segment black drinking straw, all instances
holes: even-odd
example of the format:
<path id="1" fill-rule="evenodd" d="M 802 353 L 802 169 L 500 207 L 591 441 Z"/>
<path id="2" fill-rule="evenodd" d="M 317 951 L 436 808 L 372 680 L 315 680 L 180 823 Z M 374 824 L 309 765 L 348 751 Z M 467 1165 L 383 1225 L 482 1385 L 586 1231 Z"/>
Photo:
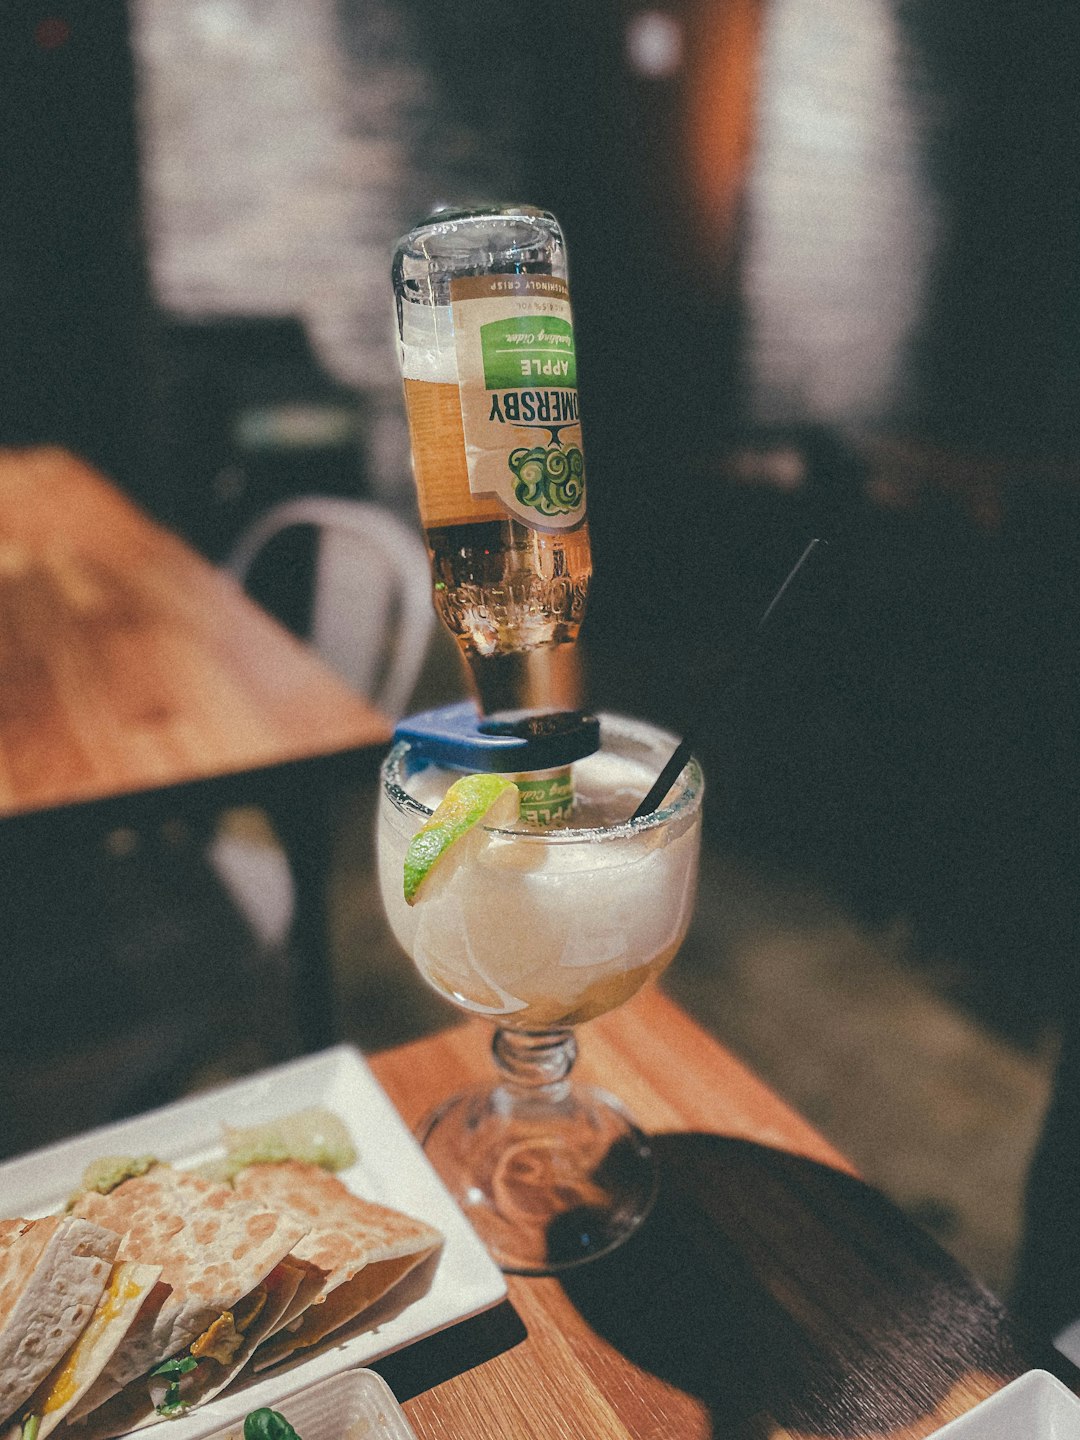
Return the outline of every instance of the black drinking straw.
<path id="1" fill-rule="evenodd" d="M 690 741 L 685 738 L 680 742 L 631 817 L 631 821 L 644 817 L 657 809 L 691 756 L 692 746 Z M 755 634 L 760 632 L 817 546 L 827 543 L 818 537 L 811 540 L 763 613 L 756 627 Z M 748 642 L 743 648 L 733 668 L 736 672 L 750 649 Z"/>

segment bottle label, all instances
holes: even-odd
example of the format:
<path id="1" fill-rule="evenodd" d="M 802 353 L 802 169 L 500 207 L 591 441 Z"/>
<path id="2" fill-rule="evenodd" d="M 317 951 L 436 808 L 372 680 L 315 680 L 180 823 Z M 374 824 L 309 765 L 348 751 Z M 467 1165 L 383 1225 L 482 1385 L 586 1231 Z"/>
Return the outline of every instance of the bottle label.
<path id="1" fill-rule="evenodd" d="M 539 772 L 514 776 L 519 791 L 521 817 L 538 825 L 547 826 L 569 820 L 574 809 L 574 790 L 571 770 L 567 768 L 552 772 Z"/>
<path id="2" fill-rule="evenodd" d="M 550 275 L 495 275 L 459 277 L 450 283 L 461 412 L 470 493 L 475 497 L 494 498 L 515 518 L 534 529 L 553 531 L 573 529 L 585 520 L 585 477 L 578 403 L 575 348 L 568 290 L 564 280 Z"/>

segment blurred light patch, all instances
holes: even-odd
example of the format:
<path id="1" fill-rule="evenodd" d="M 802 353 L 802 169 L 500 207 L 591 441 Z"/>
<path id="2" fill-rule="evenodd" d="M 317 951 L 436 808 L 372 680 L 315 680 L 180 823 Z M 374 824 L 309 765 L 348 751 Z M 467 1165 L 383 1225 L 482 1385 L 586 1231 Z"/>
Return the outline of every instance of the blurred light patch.
<path id="1" fill-rule="evenodd" d="M 71 39 L 71 27 L 68 21 L 61 16 L 48 16 L 38 21 L 34 28 L 33 35 L 35 45 L 40 49 L 48 51 L 59 49 Z"/>
<path id="2" fill-rule="evenodd" d="M 679 21 L 669 13 L 659 10 L 645 10 L 637 13 L 628 20 L 625 39 L 627 60 L 632 69 L 649 79 L 666 79 L 672 77 L 680 67 L 683 56 L 683 32 Z"/>
<path id="3" fill-rule="evenodd" d="M 253 406 L 241 412 L 234 425 L 234 439 L 242 450 L 295 449 L 357 443 L 358 418 L 353 408 L 333 405 L 294 403 L 262 407 Z"/>
<path id="4" fill-rule="evenodd" d="M 695 222 L 689 229 L 703 245 L 710 264 L 721 268 L 732 260 L 737 246 L 739 220 L 755 137 L 759 59 L 765 0 L 697 0 L 692 31 L 694 42 L 688 55 L 683 149 Z"/>
<path id="5" fill-rule="evenodd" d="M 793 493 L 801 489 L 807 478 L 807 468 L 804 456 L 794 447 L 780 446 L 766 449 L 748 448 L 735 451 L 730 458 L 728 467 L 732 478 L 739 484 L 772 488 L 784 493 Z"/>
<path id="6" fill-rule="evenodd" d="M 245 23 L 244 15 L 231 0 L 205 0 L 191 9 L 191 20 L 194 27 L 206 42 L 216 45 L 225 45 L 242 37 L 251 27 Z"/>
<path id="7" fill-rule="evenodd" d="M 924 312 L 924 295 L 931 278 L 940 214 L 924 162 L 924 96 L 931 92 L 919 72 L 894 0 L 769 0 L 760 45 L 760 79 L 754 147 L 741 218 L 741 273 L 745 351 L 753 417 L 760 426 L 785 425 L 812 418 L 819 423 L 872 430 L 904 412 L 908 357 Z"/>

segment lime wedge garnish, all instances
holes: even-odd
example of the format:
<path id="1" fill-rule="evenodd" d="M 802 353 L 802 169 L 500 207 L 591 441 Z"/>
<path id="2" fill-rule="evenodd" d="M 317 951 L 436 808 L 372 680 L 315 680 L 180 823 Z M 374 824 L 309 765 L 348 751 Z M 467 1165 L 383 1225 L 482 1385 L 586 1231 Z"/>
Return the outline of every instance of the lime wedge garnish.
<path id="1" fill-rule="evenodd" d="M 409 905 L 415 904 L 420 887 L 436 866 L 444 863 L 449 852 L 461 854 L 460 843 L 480 822 L 496 827 L 512 824 L 519 816 L 519 793 L 516 785 L 501 775 L 488 773 L 464 776 L 452 784 L 431 816 L 414 835 L 407 848 L 404 864 L 404 896 Z"/>

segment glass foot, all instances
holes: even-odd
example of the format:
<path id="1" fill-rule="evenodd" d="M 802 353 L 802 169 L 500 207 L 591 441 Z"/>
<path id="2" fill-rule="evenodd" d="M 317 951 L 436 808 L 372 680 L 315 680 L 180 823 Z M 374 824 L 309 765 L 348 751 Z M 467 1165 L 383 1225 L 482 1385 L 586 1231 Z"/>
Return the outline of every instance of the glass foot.
<path id="1" fill-rule="evenodd" d="M 452 1097 L 428 1117 L 418 1133 L 426 1154 L 502 1270 L 512 1273 L 536 1275 L 557 1273 L 607 1254 L 635 1233 L 655 1200 L 657 1180 L 653 1155 L 648 1140 L 613 1097 L 594 1087 L 563 1084 L 545 1093 L 524 1093 L 514 1086 L 478 1087 Z"/>

